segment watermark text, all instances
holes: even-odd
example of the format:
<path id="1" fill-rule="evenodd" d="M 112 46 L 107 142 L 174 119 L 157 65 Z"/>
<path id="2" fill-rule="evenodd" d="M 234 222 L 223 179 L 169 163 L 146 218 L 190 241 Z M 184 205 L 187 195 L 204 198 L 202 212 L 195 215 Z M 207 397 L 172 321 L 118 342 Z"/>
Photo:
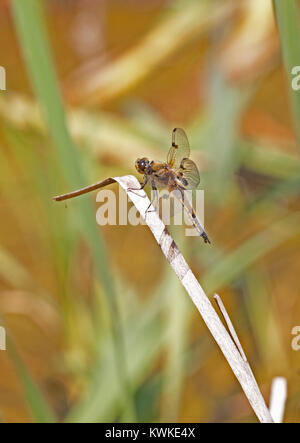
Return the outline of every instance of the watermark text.
<path id="1" fill-rule="evenodd" d="M 300 350 L 300 326 L 294 326 L 292 329 L 291 334 L 295 336 L 295 338 L 294 336 L 291 342 L 291 345 L 293 350 L 296 351 Z"/>
<path id="2" fill-rule="evenodd" d="M 0 350 L 6 350 L 6 333 L 5 328 L 0 326 Z"/>
<path id="3" fill-rule="evenodd" d="M 101 203 L 96 213 L 96 218 L 97 222 L 100 226 L 111 225 L 130 225 L 135 226 L 140 225 L 145 225 L 147 220 L 147 215 L 156 210 L 163 221 L 167 226 L 171 224 L 176 225 L 186 225 L 185 236 L 196 236 L 200 234 L 194 229 L 195 223 L 195 219 L 200 225 L 204 227 L 204 190 L 185 190 L 182 195 L 174 191 L 170 193 L 164 189 L 160 191 L 156 190 L 151 192 L 151 203 L 146 214 L 146 222 L 134 205 L 129 206 L 128 195 L 119 187 L 119 192 L 118 199 L 116 194 L 113 190 L 105 189 L 100 190 L 96 197 L 97 203 Z"/>
<path id="4" fill-rule="evenodd" d="M 0 66 L 0 90 L 5 91 L 6 89 L 6 71 L 4 67 L 2 66 Z"/>

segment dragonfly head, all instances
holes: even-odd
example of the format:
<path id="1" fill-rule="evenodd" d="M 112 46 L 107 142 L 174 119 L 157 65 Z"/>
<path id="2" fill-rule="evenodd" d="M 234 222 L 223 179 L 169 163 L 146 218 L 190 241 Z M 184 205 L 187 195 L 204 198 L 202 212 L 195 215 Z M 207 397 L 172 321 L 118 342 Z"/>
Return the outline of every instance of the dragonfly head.
<path id="1" fill-rule="evenodd" d="M 145 174 L 150 163 L 149 159 L 145 158 L 138 159 L 136 160 L 135 165 L 137 171 L 142 174 Z"/>

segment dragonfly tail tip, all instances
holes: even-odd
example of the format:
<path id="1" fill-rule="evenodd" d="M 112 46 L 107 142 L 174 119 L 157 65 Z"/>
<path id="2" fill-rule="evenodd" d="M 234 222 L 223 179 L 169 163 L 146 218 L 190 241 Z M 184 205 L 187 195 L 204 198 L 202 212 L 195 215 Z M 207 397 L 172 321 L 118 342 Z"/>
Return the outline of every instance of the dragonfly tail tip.
<path id="1" fill-rule="evenodd" d="M 211 244 L 211 243 L 206 233 L 204 231 L 201 235 L 204 240 L 205 243 Z"/>

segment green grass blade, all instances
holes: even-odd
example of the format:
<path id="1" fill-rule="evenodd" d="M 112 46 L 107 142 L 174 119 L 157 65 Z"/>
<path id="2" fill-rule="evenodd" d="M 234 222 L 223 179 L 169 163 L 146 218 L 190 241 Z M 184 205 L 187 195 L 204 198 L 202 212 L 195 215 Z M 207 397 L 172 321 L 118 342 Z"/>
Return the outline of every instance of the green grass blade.
<path id="1" fill-rule="evenodd" d="M 295 66 L 300 66 L 300 32 L 299 19 L 298 0 L 292 0 L 284 1 L 280 0 L 273 0 L 274 8 L 278 26 L 281 45 L 282 56 L 287 73 L 293 113 L 294 121 L 299 147 L 300 148 L 300 92 L 293 90 L 291 84 L 293 77 L 291 70 Z"/>
<path id="2" fill-rule="evenodd" d="M 24 392 L 26 402 L 28 406 L 31 415 L 35 422 L 40 423 L 54 423 L 58 421 L 54 414 L 51 408 L 48 404 L 41 390 L 32 377 L 30 373 L 24 364 L 16 348 L 12 339 L 9 334 L 7 326 L 5 326 L 6 332 L 7 352 L 9 352 L 10 356 L 14 363 L 14 365 L 21 381 Z M 1 324 L 5 324 L 5 323 L 1 317 Z"/>
<path id="3" fill-rule="evenodd" d="M 223 259 L 220 259 L 210 267 L 203 277 L 203 286 L 206 292 L 210 294 L 219 290 L 226 285 L 230 284 L 247 270 L 254 263 L 262 257 L 286 241 L 299 233 L 300 214 L 296 212 L 286 216 L 275 222 L 269 227 L 259 232 L 251 237 L 231 252 L 225 255 Z"/>
<path id="4" fill-rule="evenodd" d="M 59 92 L 57 79 L 43 22 L 42 2 L 35 0 L 12 0 L 12 10 L 16 29 L 24 56 L 29 76 L 36 95 L 43 110 L 50 133 L 54 141 L 54 145 L 57 151 L 58 160 L 61 165 L 63 175 L 70 189 L 78 188 L 86 184 L 80 163 L 79 154 L 74 147 L 68 131 L 61 97 Z M 78 213 L 74 214 L 80 229 L 90 245 L 100 278 L 101 282 L 105 289 L 111 309 L 112 323 L 114 328 L 115 344 L 115 354 L 116 360 L 115 367 L 118 372 L 118 379 L 122 385 L 123 396 L 127 398 L 127 411 L 135 409 L 131 404 L 130 390 L 126 381 L 126 365 L 116 303 L 116 299 L 104 244 L 97 229 L 91 202 L 87 197 L 78 201 Z M 130 418 L 134 421 L 134 411 Z"/>
<path id="5" fill-rule="evenodd" d="M 62 167 L 62 172 L 67 183 L 71 189 L 86 185 L 80 163 L 79 155 L 72 142 L 67 129 L 65 115 L 60 95 L 58 91 L 57 81 L 53 66 L 47 41 L 43 27 L 42 19 L 42 15 L 40 10 L 41 4 L 35 0 L 19 0 L 12 2 L 15 21 L 21 45 L 23 50 L 28 71 L 35 92 L 44 112 L 50 133 L 54 141 L 54 145 L 57 150 L 58 159 Z M 90 203 L 88 199 L 81 199 L 79 207 L 80 226 L 84 234 L 89 240 L 100 271 L 102 280 L 108 292 L 112 293 L 110 274 L 106 264 L 106 256 L 103 245 L 95 226 L 95 218 Z M 84 214 L 83 218 L 80 214 Z"/>

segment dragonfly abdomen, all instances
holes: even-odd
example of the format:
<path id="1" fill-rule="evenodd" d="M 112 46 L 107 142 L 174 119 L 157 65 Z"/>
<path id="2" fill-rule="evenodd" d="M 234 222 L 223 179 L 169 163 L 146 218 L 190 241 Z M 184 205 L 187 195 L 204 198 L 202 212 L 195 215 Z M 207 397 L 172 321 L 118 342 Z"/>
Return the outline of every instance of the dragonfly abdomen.
<path id="1" fill-rule="evenodd" d="M 179 199 L 182 205 L 184 210 L 186 211 L 190 218 L 194 227 L 199 234 L 203 239 L 205 243 L 210 243 L 210 241 L 206 233 L 200 223 L 196 214 L 194 210 L 184 199 L 181 198 Z"/>

